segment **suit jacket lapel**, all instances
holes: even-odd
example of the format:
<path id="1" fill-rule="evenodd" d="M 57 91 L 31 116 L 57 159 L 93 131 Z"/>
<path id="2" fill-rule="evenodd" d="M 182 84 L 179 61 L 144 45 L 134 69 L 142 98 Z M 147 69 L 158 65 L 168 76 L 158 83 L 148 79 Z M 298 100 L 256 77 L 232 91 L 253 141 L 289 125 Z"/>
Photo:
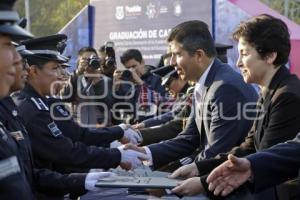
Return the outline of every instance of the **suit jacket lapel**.
<path id="1" fill-rule="evenodd" d="M 266 122 L 268 122 L 269 114 L 268 110 L 271 103 L 272 98 L 277 89 L 282 81 L 283 80 L 290 74 L 287 68 L 283 66 L 281 66 L 272 79 L 272 80 L 268 88 L 267 89 L 265 98 L 263 102 L 263 106 L 260 115 L 258 115 L 258 116 L 260 120 L 257 121 L 256 131 L 256 135 L 255 139 L 256 149 L 259 149 L 259 145 L 264 135 L 264 131 L 263 128 Z"/>
<path id="2" fill-rule="evenodd" d="M 202 97 L 200 98 L 202 99 L 201 104 L 198 111 L 199 113 L 200 119 L 198 119 L 199 121 L 199 126 L 198 126 L 200 137 L 201 138 L 204 136 L 205 132 L 203 134 L 203 127 L 202 129 L 203 123 L 204 123 L 203 118 L 205 119 L 207 117 L 203 117 L 204 106 L 207 105 L 206 98 L 207 93 L 215 78 L 215 76 L 219 67 L 221 64 L 221 63 L 216 57 L 214 61 L 214 62 L 211 67 L 204 84 Z"/>

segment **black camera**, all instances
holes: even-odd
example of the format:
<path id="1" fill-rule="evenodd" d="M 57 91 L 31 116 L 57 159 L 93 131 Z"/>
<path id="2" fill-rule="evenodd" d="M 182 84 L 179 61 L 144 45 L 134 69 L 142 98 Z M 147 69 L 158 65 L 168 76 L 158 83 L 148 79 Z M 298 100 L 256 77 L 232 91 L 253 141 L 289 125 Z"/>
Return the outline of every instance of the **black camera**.
<path id="1" fill-rule="evenodd" d="M 89 67 L 94 70 L 98 69 L 99 67 L 100 69 L 101 64 L 101 60 L 96 56 L 92 55 L 88 60 L 88 67 Z"/>
<path id="2" fill-rule="evenodd" d="M 105 60 L 103 67 L 104 68 L 111 68 L 115 67 L 115 59 L 111 57 L 107 57 Z"/>
<path id="3" fill-rule="evenodd" d="M 127 70 L 124 70 L 121 75 L 121 79 L 125 81 L 130 81 L 132 79 L 132 75 L 131 71 Z"/>

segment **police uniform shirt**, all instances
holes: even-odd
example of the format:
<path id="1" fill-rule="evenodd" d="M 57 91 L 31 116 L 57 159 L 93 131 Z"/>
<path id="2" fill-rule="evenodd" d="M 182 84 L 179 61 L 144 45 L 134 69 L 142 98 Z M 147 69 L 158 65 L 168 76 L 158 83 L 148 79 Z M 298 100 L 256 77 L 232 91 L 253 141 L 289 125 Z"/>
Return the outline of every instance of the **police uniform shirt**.
<path id="1" fill-rule="evenodd" d="M 17 154 L 21 164 L 21 173 L 25 181 L 29 183 L 31 190 L 27 192 L 31 193 L 31 191 L 36 195 L 37 190 L 52 194 L 53 195 L 63 195 L 69 193 L 69 192 L 74 193 L 81 194 L 85 193 L 84 183 L 86 174 L 80 174 L 62 175 L 58 173 L 45 169 L 34 169 L 33 159 L 30 142 L 29 136 L 23 124 L 22 118 L 20 116 L 16 106 L 10 97 L 6 97 L 0 101 L 0 119 L 8 132 L 8 137 L 13 144 L 15 154 Z M 29 199 L 34 199 L 33 197 Z"/>
<path id="2" fill-rule="evenodd" d="M 9 135 L 14 139 L 17 146 L 18 151 L 17 151 L 19 155 L 22 159 L 23 160 L 25 173 L 28 179 L 29 183 L 33 183 L 31 179 L 32 175 L 33 161 L 30 149 L 31 149 L 29 138 L 25 128 L 22 124 L 21 119 L 14 103 L 10 97 L 7 97 L 1 100 L 0 101 L 0 119 L 5 127 L 9 132 Z"/>
<path id="3" fill-rule="evenodd" d="M 115 140 L 118 140 L 122 138 L 125 132 L 118 126 L 111 127 L 105 128 L 84 128 L 78 125 L 73 119 L 70 113 L 65 106 L 65 103 L 60 99 L 50 97 L 46 99 L 50 109 L 50 113 L 52 113 L 54 117 L 54 121 L 65 136 L 69 138 L 74 142 L 82 142 L 87 145 L 93 145 L 98 146 L 109 147 L 109 144 Z M 72 129 L 74 131 L 68 131 Z"/>
<path id="4" fill-rule="evenodd" d="M 74 166 L 82 168 L 109 168 L 116 167 L 119 165 L 121 157 L 119 150 L 115 149 L 102 149 L 95 146 L 87 146 L 82 143 L 78 142 L 73 143 L 71 139 L 64 136 L 61 130 L 51 117 L 47 103 L 47 99 L 39 95 L 30 85 L 26 85 L 24 89 L 12 96 L 20 112 L 20 114 L 24 119 L 24 124 L 30 136 L 34 158 L 36 166 L 40 168 L 47 168 L 52 169 L 55 164 L 63 166 Z M 68 131 L 74 131 L 73 129 Z"/>
<path id="5" fill-rule="evenodd" d="M 10 137 L 9 133 L 4 126 L 2 122 L 0 122 L 0 199 L 12 199 L 14 200 L 19 199 L 20 195 L 24 200 L 30 200 L 34 199 L 28 182 L 24 173 L 24 165 L 22 164 L 22 160 L 19 159 L 19 155 L 18 148 L 14 140 Z"/>

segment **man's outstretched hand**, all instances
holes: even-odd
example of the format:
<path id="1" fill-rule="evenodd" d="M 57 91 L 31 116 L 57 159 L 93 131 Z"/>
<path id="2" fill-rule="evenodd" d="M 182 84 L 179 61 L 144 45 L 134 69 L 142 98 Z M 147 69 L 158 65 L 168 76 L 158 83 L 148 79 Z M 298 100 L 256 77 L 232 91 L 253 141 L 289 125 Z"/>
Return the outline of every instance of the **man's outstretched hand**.
<path id="1" fill-rule="evenodd" d="M 232 155 L 228 155 L 228 160 L 214 169 L 210 174 L 207 179 L 207 183 L 209 184 L 209 190 L 213 192 L 214 192 L 215 195 L 220 195 L 225 196 L 227 195 L 247 181 L 251 175 L 251 165 L 249 161 L 245 158 L 238 158 Z"/>

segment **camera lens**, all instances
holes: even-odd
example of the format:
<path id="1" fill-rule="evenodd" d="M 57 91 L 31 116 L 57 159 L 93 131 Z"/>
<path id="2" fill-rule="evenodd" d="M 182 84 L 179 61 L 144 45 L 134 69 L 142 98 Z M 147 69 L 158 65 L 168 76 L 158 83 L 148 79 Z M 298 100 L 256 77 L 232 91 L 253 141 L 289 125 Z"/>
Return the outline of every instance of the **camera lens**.
<path id="1" fill-rule="evenodd" d="M 132 79 L 132 75 L 131 71 L 127 70 L 125 70 L 122 72 L 121 79 L 125 81 L 130 81 L 128 80 Z"/>
<path id="2" fill-rule="evenodd" d="M 112 57 L 108 57 L 106 60 L 105 65 L 106 67 L 110 68 L 115 66 L 115 61 Z"/>
<path id="3" fill-rule="evenodd" d="M 89 58 L 89 60 L 88 64 L 90 68 L 94 69 L 94 70 L 99 68 L 100 66 L 100 59 L 98 57 L 94 56 L 93 56 Z"/>

